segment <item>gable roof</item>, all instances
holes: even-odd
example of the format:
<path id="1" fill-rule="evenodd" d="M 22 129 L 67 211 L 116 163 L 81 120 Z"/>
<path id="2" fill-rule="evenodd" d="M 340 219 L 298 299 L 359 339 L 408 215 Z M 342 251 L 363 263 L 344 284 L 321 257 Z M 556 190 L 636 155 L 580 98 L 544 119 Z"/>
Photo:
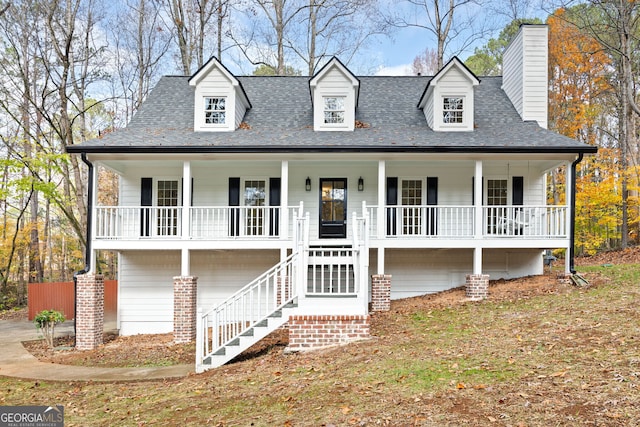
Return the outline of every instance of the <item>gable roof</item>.
<path id="1" fill-rule="evenodd" d="M 313 99 L 313 88 L 317 86 L 318 82 L 333 68 L 337 68 L 350 82 L 356 91 L 355 102 L 356 107 L 358 106 L 360 81 L 338 58 L 334 56 L 309 80 L 309 86 L 312 99 Z"/>
<path id="2" fill-rule="evenodd" d="M 200 81 L 210 73 L 212 69 L 216 68 L 229 80 L 231 85 L 238 88 L 240 94 L 250 109 L 252 105 L 242 84 L 233 73 L 232 73 L 213 55 L 209 60 L 198 69 L 188 80 L 189 86 L 197 86 Z"/>
<path id="3" fill-rule="evenodd" d="M 473 132 L 435 132 L 428 127 L 423 112 L 416 107 L 416 100 L 433 78 L 425 76 L 391 77 L 360 77 L 360 100 L 355 119 L 367 126 L 348 133 L 313 131 L 313 111 L 308 92 L 308 77 L 236 77 L 252 101 L 253 107 L 244 117 L 245 128 L 225 133 L 193 132 L 194 92 L 187 77 L 168 76 L 161 79 L 126 128 L 68 148 L 67 152 L 140 153 L 168 152 L 177 153 L 219 152 L 375 152 L 465 152 L 472 153 L 513 152 L 559 152 L 564 153 L 595 152 L 596 148 L 542 128 L 535 122 L 523 122 L 501 87 L 502 77 L 487 77 L 476 87 L 475 106 L 475 128 Z"/>
<path id="4" fill-rule="evenodd" d="M 471 82 L 472 86 L 476 86 L 480 84 L 480 81 L 470 69 L 461 61 L 455 56 L 429 81 L 429 82 L 425 88 L 418 102 L 418 108 L 424 108 L 423 103 L 429 91 L 442 77 L 448 73 L 451 68 L 455 67 L 459 69 L 467 79 Z"/>

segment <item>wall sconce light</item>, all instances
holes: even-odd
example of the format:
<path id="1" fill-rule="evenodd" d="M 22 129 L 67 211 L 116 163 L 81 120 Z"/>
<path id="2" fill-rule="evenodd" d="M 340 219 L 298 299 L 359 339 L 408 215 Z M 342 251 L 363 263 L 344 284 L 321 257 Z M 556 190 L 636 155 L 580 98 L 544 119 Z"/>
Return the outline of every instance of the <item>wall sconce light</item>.
<path id="1" fill-rule="evenodd" d="M 307 177 L 305 181 L 305 190 L 308 191 L 306 192 L 311 191 L 311 182 L 310 177 Z"/>
<path id="2" fill-rule="evenodd" d="M 358 186 L 357 184 L 358 191 L 363 191 L 364 187 L 363 177 L 359 177 L 358 182 Z"/>

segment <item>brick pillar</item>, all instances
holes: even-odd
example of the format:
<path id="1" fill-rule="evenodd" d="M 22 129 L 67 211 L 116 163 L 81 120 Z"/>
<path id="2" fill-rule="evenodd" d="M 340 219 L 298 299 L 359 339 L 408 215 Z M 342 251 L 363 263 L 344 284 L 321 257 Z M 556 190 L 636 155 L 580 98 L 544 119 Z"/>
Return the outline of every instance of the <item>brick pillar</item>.
<path id="1" fill-rule="evenodd" d="M 466 297 L 473 300 L 480 300 L 488 298 L 489 279 L 489 275 L 477 274 L 466 275 Z"/>
<path id="2" fill-rule="evenodd" d="M 104 279 L 103 275 L 86 274 L 77 276 L 76 293 L 76 348 L 79 350 L 92 350 L 103 344 L 104 314 Z"/>
<path id="3" fill-rule="evenodd" d="M 391 275 L 372 275 L 371 290 L 371 312 L 382 311 L 390 311 L 391 291 Z"/>
<path id="4" fill-rule="evenodd" d="M 370 317 L 367 315 L 295 315 L 289 317 L 289 344 L 286 350 L 291 352 L 316 349 L 324 347 L 333 346 L 370 338 Z"/>
<path id="5" fill-rule="evenodd" d="M 558 273 L 556 277 L 559 284 L 570 284 L 572 283 L 572 279 L 571 281 L 573 275 L 570 273 Z"/>
<path id="6" fill-rule="evenodd" d="M 176 276 L 174 279 L 174 343 L 186 343 L 191 342 L 195 339 L 196 335 L 197 307 L 197 282 L 198 278 L 194 276 Z"/>

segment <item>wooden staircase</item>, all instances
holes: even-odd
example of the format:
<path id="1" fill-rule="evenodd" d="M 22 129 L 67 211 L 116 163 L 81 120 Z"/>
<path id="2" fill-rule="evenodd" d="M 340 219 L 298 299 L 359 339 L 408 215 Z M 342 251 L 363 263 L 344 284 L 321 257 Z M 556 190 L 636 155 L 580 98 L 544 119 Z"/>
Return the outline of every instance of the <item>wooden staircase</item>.
<path id="1" fill-rule="evenodd" d="M 203 370 L 209 369 L 221 366 L 227 363 L 280 327 L 287 323 L 289 316 L 297 306 L 296 302 L 293 300 L 276 310 L 264 319 L 250 327 L 227 343 L 221 346 L 215 351 L 210 353 L 207 357 L 203 358 L 202 365 Z"/>
<path id="2" fill-rule="evenodd" d="M 297 252 L 272 268 L 210 311 L 203 313 L 202 309 L 198 309 L 196 341 L 196 372 L 200 372 L 223 365 L 231 360 L 260 340 L 286 323 L 290 315 L 297 307 L 296 289 L 295 285 L 300 255 Z"/>

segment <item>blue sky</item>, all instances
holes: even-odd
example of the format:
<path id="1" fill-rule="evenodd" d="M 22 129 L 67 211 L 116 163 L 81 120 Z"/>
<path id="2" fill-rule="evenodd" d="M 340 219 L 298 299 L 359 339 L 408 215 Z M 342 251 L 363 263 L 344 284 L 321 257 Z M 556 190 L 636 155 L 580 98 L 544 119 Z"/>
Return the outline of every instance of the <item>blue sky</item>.
<path id="1" fill-rule="evenodd" d="M 435 39 L 431 33 L 424 29 L 414 28 L 396 29 L 391 37 L 381 37 L 371 44 L 369 48 L 372 52 L 371 63 L 378 63 L 378 69 L 373 72 L 379 75 L 405 75 L 410 74 L 411 64 L 416 56 L 423 53 L 427 47 L 435 49 L 436 45 Z M 483 46 L 489 38 L 496 38 L 502 29 L 510 22 L 509 18 L 480 9 L 475 11 L 485 23 L 489 22 L 495 29 L 487 38 L 478 41 L 469 48 L 462 52 L 456 52 L 463 61 L 473 53 L 473 48 Z M 534 0 L 527 16 L 529 18 L 537 17 L 545 21 L 548 13 L 541 9 L 545 6 L 544 1 L 533 7 Z M 445 53 L 445 61 L 451 58 L 451 53 Z"/>

